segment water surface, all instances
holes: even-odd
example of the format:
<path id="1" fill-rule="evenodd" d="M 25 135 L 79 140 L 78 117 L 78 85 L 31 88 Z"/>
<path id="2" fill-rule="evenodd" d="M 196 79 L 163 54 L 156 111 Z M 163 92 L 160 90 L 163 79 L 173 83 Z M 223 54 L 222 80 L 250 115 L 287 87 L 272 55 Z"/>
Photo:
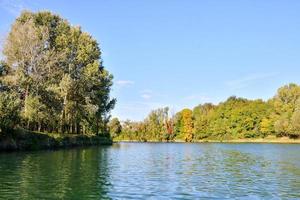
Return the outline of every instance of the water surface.
<path id="1" fill-rule="evenodd" d="M 10 153 L 0 153 L 0 199 L 205 199 L 300 199 L 300 145 L 294 144 L 226 144 L 210 143 L 206 144 L 136 143 L 119 143 L 112 146 L 102 147 L 95 147 L 65 150 Z"/>

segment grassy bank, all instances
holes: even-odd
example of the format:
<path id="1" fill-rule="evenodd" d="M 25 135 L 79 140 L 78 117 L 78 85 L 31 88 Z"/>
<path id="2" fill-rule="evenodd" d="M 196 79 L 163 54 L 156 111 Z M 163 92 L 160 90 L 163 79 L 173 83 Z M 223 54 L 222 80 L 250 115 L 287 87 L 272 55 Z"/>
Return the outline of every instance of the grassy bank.
<path id="1" fill-rule="evenodd" d="M 194 140 L 193 143 L 269 143 L 288 144 L 300 144 L 300 138 L 296 139 L 293 139 L 288 137 L 284 137 L 268 136 L 269 137 L 261 138 L 252 138 L 232 139 L 210 139 L 198 140 Z M 168 142 L 166 141 L 151 140 L 145 141 L 120 139 L 117 139 L 113 141 L 116 142 Z M 176 139 L 173 141 L 168 141 L 172 143 L 172 142 L 177 143 L 175 142 L 181 143 L 186 141 L 180 139 Z"/>
<path id="2" fill-rule="evenodd" d="M 0 133 L 0 151 L 5 151 L 28 150 L 52 149 L 67 148 L 80 146 L 103 145 L 108 145 L 112 144 L 112 140 L 106 137 L 90 135 L 84 135 L 56 134 L 50 133 L 52 134 L 45 133 L 33 132 L 22 129 L 20 129 L 7 133 Z"/>
<path id="3" fill-rule="evenodd" d="M 241 139 L 223 140 L 200 140 L 195 142 L 209 142 L 214 143 L 212 142 L 227 143 L 269 143 L 294 144 L 300 144 L 300 139 L 294 139 L 287 137 L 275 137 L 269 136 L 271 137 L 261 138 L 247 138 Z"/>

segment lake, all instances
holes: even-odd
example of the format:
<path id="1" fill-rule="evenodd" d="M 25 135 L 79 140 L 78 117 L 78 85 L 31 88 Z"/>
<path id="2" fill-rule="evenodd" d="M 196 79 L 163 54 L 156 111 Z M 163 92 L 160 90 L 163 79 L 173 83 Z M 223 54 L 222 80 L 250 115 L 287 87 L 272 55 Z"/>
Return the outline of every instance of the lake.
<path id="1" fill-rule="evenodd" d="M 65 150 L 7 153 L 0 153 L 0 199 L 200 199 L 288 199 L 300 199 L 300 145 L 294 144 L 249 144 L 195 143 L 191 144 L 183 143 L 119 143 L 112 146 L 81 148 Z"/>

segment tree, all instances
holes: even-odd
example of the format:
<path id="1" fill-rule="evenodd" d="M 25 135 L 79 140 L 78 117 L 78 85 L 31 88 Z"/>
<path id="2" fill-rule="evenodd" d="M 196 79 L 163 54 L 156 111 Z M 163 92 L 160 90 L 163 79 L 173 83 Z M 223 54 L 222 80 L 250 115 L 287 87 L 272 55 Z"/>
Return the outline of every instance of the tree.
<path id="1" fill-rule="evenodd" d="M 266 136 L 268 134 L 272 134 L 274 131 L 274 121 L 271 120 L 273 119 L 271 119 L 267 117 L 265 119 L 264 117 L 260 123 L 260 132 L 264 135 L 262 136 Z"/>
<path id="2" fill-rule="evenodd" d="M 300 87 L 297 85 L 292 83 L 290 84 L 282 87 L 278 89 L 278 91 L 276 95 L 272 100 L 271 102 L 273 103 L 274 107 L 275 124 L 274 125 L 276 134 L 279 136 L 288 136 L 293 137 L 296 135 L 294 134 L 298 132 L 297 128 L 298 129 L 296 124 L 298 119 L 298 110 L 300 103 Z"/>
<path id="3" fill-rule="evenodd" d="M 62 133 L 107 134 L 107 125 L 110 116 L 109 114 L 117 101 L 110 98 L 110 93 L 113 76 L 104 68 L 100 49 L 96 40 L 89 34 L 82 31 L 80 27 L 71 26 L 68 21 L 57 15 L 47 12 L 40 12 L 34 13 L 26 11 L 21 14 L 15 21 L 5 42 L 3 53 L 5 60 L 0 64 L 1 80 L 0 85 L 2 91 L 6 88 L 15 93 L 18 94 L 22 112 L 20 125 L 26 128 L 33 130 L 58 131 Z"/>
<path id="4" fill-rule="evenodd" d="M 193 139 L 194 135 L 193 126 L 192 111 L 189 109 L 184 109 L 181 111 L 182 117 L 182 122 L 181 131 L 184 136 L 184 140 L 187 142 L 191 142 Z"/>
<path id="5" fill-rule="evenodd" d="M 292 126 L 291 130 L 292 128 L 290 135 L 292 136 L 290 137 L 298 138 L 300 135 L 300 110 L 296 110 L 293 114 L 291 118 L 291 128 Z"/>
<path id="6" fill-rule="evenodd" d="M 25 100 L 23 109 L 21 115 L 27 122 L 27 129 L 30 129 L 30 124 L 34 125 L 32 129 L 35 130 L 41 131 L 42 125 L 46 123 L 45 118 L 46 120 L 46 114 L 47 114 L 45 105 L 40 101 L 40 97 L 39 96 L 35 96 L 29 95 Z"/>
<path id="7" fill-rule="evenodd" d="M 169 109 L 170 108 L 166 107 L 165 108 L 157 109 L 150 112 L 150 113 L 144 121 L 147 131 L 151 136 L 150 137 L 151 139 L 156 140 L 163 141 L 161 140 L 168 139 L 165 134 L 168 134 L 168 130 L 169 114 L 168 115 Z"/>
<path id="8" fill-rule="evenodd" d="M 196 139 L 203 139 L 208 137 L 209 135 L 208 128 L 210 121 L 210 119 L 214 111 L 215 107 L 213 104 L 207 103 L 203 105 L 200 105 L 194 108 L 193 111 L 194 126 L 195 136 Z"/>
<path id="9" fill-rule="evenodd" d="M 179 112 L 178 113 L 177 112 L 173 118 L 174 126 L 174 135 L 175 137 L 179 137 L 181 136 L 182 124 L 182 114 L 183 113 Z"/>
<path id="10" fill-rule="evenodd" d="M 121 135 L 126 135 L 127 138 L 131 138 L 147 140 L 166 141 L 175 139 L 187 141 L 188 142 L 198 140 L 209 139 L 226 140 L 244 138 L 252 138 L 265 137 L 269 135 L 288 136 L 297 139 L 300 135 L 300 90 L 298 85 L 294 84 L 290 84 L 279 89 L 277 95 L 273 98 L 267 101 L 259 100 L 250 100 L 233 96 L 228 98 L 227 100 L 216 105 L 208 103 L 197 106 L 192 111 L 189 109 L 184 109 L 176 114 L 170 119 L 167 113 L 162 109 L 153 110 L 143 122 L 130 122 L 131 128 L 122 131 Z M 169 127 L 172 127 L 169 132 Z"/>
<path id="11" fill-rule="evenodd" d="M 118 118 L 114 118 L 112 119 L 111 119 L 108 125 L 110 132 L 112 138 L 114 138 L 118 136 L 119 136 L 119 135 L 122 131 L 122 127 L 120 122 Z"/>
<path id="12" fill-rule="evenodd" d="M 17 94 L 8 92 L 4 91 L 6 92 L 0 92 L 0 132 L 6 132 L 12 130 L 16 125 L 20 119 L 19 117 L 20 107 L 20 102 L 18 99 L 18 98 Z"/>

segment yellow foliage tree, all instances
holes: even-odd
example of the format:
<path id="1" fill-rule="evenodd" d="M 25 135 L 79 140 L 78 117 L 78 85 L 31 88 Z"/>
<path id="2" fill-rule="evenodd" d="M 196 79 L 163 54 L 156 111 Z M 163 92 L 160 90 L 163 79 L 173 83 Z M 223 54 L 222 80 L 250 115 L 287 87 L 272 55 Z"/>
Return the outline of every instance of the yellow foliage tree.
<path id="1" fill-rule="evenodd" d="M 182 117 L 182 123 L 181 132 L 183 133 L 185 141 L 187 142 L 191 142 L 192 141 L 194 136 L 193 125 L 193 121 L 192 114 L 193 116 L 192 110 L 188 109 L 184 109 L 181 111 Z"/>

